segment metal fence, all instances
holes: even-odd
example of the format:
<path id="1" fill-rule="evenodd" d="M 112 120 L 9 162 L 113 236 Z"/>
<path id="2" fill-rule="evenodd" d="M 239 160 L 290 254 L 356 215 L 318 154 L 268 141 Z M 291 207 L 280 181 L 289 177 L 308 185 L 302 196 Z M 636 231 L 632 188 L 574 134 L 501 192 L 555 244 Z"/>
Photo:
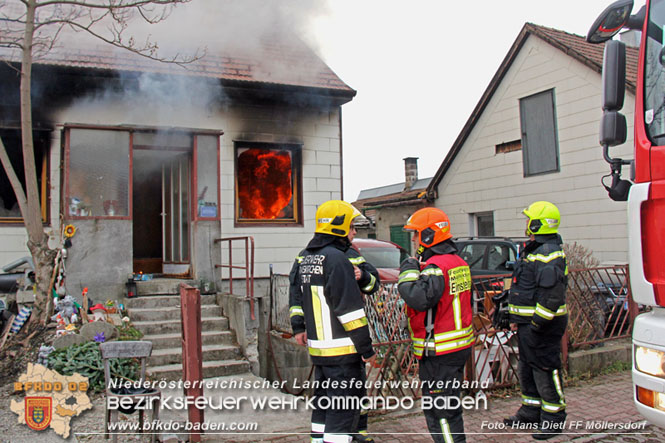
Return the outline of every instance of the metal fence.
<path id="1" fill-rule="evenodd" d="M 575 349 L 611 340 L 630 337 L 634 318 L 640 312 L 640 307 L 633 301 L 630 286 L 627 266 L 614 266 L 572 270 L 569 273 L 567 299 L 569 314 L 568 336 L 571 349 Z"/>
<path id="2" fill-rule="evenodd" d="M 569 322 L 567 335 L 564 339 L 564 362 L 567 355 L 567 350 L 596 344 L 600 342 L 630 336 L 633 318 L 638 312 L 638 306 L 632 301 L 626 266 L 570 270 L 567 297 L 569 312 Z M 369 395 L 421 396 L 418 384 L 418 364 L 412 351 L 404 303 L 397 290 L 397 283 L 382 283 L 379 290 L 371 296 L 365 296 L 365 310 L 377 358 L 375 366 L 367 369 L 367 374 L 372 386 L 368 391 Z M 495 330 L 490 323 L 494 307 L 492 296 L 502 293 L 505 281 L 510 275 L 473 276 L 472 300 L 474 312 L 473 326 L 476 338 L 470 360 L 466 367 L 466 380 L 478 382 L 484 389 L 511 385 L 517 382 L 517 363 L 518 357 L 517 338 L 514 332 Z M 288 276 L 274 275 L 272 280 L 273 294 L 273 305 L 272 314 L 273 328 L 283 332 L 290 332 L 288 305 Z"/>

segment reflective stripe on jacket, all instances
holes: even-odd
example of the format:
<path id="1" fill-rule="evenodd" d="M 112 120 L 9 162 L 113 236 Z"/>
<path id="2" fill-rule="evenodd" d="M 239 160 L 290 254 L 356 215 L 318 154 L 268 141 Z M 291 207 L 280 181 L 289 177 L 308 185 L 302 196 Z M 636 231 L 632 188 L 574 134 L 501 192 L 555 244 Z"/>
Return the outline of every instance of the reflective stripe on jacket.
<path id="1" fill-rule="evenodd" d="M 560 245 L 561 239 L 557 234 L 551 234 L 527 243 L 520 256 L 513 273 L 513 281 L 509 294 L 509 310 L 512 323 L 533 323 L 536 327 L 546 326 L 556 319 L 567 316 L 568 311 L 565 298 L 568 273 L 565 254 Z"/>
<path id="2" fill-rule="evenodd" d="M 472 325 L 471 288 L 472 284 L 470 270 L 466 262 L 455 254 L 445 254 L 443 255 L 434 255 L 427 260 L 422 270 L 414 269 L 406 269 L 400 273 L 399 291 L 407 306 L 407 312 L 415 356 L 419 359 L 424 355 L 441 355 L 465 349 L 473 345 L 474 337 Z"/>
<path id="3" fill-rule="evenodd" d="M 291 322 L 294 334 L 307 331 L 308 347 L 313 364 L 334 365 L 359 361 L 361 355 L 367 358 L 374 354 L 366 318 L 363 299 L 355 279 L 352 266 L 344 252 L 335 242 L 319 248 L 309 248 L 302 251 L 293 266 L 290 276 L 290 310 Z"/>

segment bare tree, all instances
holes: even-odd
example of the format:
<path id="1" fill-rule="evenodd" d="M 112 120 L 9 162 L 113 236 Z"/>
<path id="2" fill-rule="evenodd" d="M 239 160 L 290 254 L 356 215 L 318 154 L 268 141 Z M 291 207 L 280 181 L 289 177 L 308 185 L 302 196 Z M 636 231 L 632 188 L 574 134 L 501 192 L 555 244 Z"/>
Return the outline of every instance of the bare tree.
<path id="1" fill-rule="evenodd" d="M 25 182 L 25 190 L 16 174 L 3 143 L 0 138 L 0 159 L 15 193 L 28 236 L 27 245 L 34 261 L 36 282 L 36 298 L 29 326 L 35 325 L 39 321 L 45 324 L 49 313 L 46 307 L 51 288 L 51 279 L 54 269 L 57 251 L 49 248 L 47 235 L 44 230 L 41 212 L 34 151 L 31 94 L 31 77 L 33 60 L 46 55 L 53 49 L 64 32 L 77 31 L 91 36 L 108 44 L 157 61 L 182 65 L 202 57 L 198 52 L 190 56 L 176 55 L 166 58 L 159 54 L 157 44 L 147 39 L 141 44 L 129 35 L 128 28 L 131 21 L 137 19 L 149 24 L 154 24 L 165 20 L 176 5 L 192 0 L 1 0 L 0 5 L 0 47 L 13 49 L 20 64 L 20 111 L 23 163 Z"/>

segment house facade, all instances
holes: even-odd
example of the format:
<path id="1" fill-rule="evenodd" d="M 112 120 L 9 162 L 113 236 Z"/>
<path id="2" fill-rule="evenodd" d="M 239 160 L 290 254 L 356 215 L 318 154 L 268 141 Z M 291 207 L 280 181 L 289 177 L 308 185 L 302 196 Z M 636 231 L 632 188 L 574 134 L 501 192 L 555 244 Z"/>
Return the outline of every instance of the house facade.
<path id="1" fill-rule="evenodd" d="M 229 245 L 216 239 L 251 236 L 254 241 L 254 275 L 259 278 L 268 276 L 272 265 L 275 273 L 288 273 L 294 257 L 313 234 L 316 206 L 329 199 L 342 198 L 341 106 L 356 94 L 305 46 L 280 46 L 272 41 L 273 48 L 259 57 L 210 55 L 184 69 L 101 48 L 95 50 L 74 48 L 53 51 L 33 65 L 33 99 L 36 155 L 45 225 L 53 246 L 61 245 L 64 224 L 77 228 L 67 252 L 67 290 L 76 295 L 86 286 L 94 300 L 122 297 L 128 276 L 138 272 L 216 282 L 224 275 L 218 265 L 228 263 Z M 14 54 L 2 53 L 2 58 L 10 63 L 0 66 L 0 134 L 15 165 L 21 162 L 18 110 L 18 65 Z M 0 265 L 28 255 L 27 239 L 11 188 L 3 182 L 0 218 Z M 233 244 L 234 265 L 245 266 L 244 247 Z"/>
<path id="2" fill-rule="evenodd" d="M 437 172 L 427 190 L 431 204 L 447 212 L 455 235 L 490 235 L 514 237 L 524 237 L 525 221 L 521 211 L 534 201 L 547 200 L 557 205 L 561 212 L 560 232 L 566 243 L 577 242 L 591 251 L 604 264 L 627 263 L 626 203 L 611 201 L 601 183 L 601 178 L 610 171 L 598 142 L 601 111 L 601 74 L 603 46 L 587 44 L 583 37 L 527 23 L 523 28 Z M 628 139 L 625 144 L 611 149 L 610 156 L 632 158 L 632 129 L 637 57 L 637 50 L 629 47 L 627 51 L 627 91 L 623 110 L 628 120 Z"/>

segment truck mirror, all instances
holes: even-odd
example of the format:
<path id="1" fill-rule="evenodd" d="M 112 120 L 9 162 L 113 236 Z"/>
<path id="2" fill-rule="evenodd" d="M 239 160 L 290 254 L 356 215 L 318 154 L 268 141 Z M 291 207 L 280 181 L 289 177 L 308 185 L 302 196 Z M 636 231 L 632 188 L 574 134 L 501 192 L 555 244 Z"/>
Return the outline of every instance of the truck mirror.
<path id="1" fill-rule="evenodd" d="M 606 8 L 595 21 L 589 31 L 586 40 L 590 43 L 601 43 L 611 39 L 615 35 L 627 24 L 634 4 L 633 0 L 618 0 Z"/>
<path id="2" fill-rule="evenodd" d="M 627 125 L 625 116 L 619 112 L 614 110 L 605 110 L 601 119 L 600 130 L 600 146 L 616 146 L 625 143 L 627 138 Z"/>
<path id="3" fill-rule="evenodd" d="M 602 74 L 602 108 L 605 110 L 620 110 L 624 105 L 625 87 L 626 55 L 626 48 L 623 42 L 612 40 L 605 43 Z"/>

